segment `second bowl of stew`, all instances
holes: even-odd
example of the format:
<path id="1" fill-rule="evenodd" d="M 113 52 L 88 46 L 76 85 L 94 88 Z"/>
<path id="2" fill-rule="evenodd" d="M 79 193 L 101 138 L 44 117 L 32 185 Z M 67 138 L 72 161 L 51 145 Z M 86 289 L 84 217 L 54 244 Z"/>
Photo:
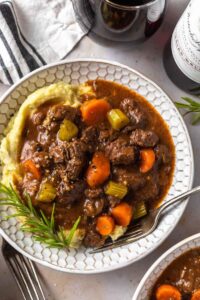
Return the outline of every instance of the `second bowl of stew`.
<path id="1" fill-rule="evenodd" d="M 141 281 L 133 297 L 133 300 L 200 300 L 200 234 L 196 234 L 175 245 L 162 255 L 152 266 L 147 272 Z"/>

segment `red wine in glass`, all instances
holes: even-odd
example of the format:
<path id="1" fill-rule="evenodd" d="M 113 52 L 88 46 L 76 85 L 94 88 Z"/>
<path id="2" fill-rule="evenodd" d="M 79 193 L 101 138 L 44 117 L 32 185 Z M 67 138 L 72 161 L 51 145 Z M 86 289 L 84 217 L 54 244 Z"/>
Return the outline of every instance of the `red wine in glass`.
<path id="1" fill-rule="evenodd" d="M 72 0 L 73 5 L 76 17 L 82 29 L 89 34 L 89 36 L 98 42 L 106 42 L 107 44 L 111 42 L 118 46 L 129 45 L 133 45 L 143 41 L 155 33 L 161 24 L 164 16 L 166 0 L 80 0 Z"/>

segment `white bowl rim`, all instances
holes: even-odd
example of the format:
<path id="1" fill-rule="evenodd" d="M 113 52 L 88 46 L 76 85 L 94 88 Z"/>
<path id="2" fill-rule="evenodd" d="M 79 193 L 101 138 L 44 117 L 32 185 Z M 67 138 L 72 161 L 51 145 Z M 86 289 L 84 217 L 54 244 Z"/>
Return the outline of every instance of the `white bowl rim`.
<path id="1" fill-rule="evenodd" d="M 141 280 L 133 296 L 132 300 L 137 300 L 142 288 L 144 285 L 146 281 L 155 269 L 162 261 L 176 250 L 178 249 L 189 242 L 200 238 L 200 233 L 198 233 L 188 237 L 181 241 L 171 247 L 160 256 L 151 266 L 147 271 Z M 180 254 L 179 256 L 180 256 L 191 249 L 187 249 L 187 250 Z"/>
<path id="2" fill-rule="evenodd" d="M 48 69 L 58 66 L 64 65 L 69 63 L 86 62 L 90 62 L 111 64 L 119 67 L 124 68 L 139 75 L 152 84 L 166 96 L 172 103 L 176 112 L 180 119 L 184 128 L 185 133 L 189 142 L 189 146 L 191 155 L 191 170 L 190 183 L 189 188 L 192 188 L 194 177 L 194 157 L 192 145 L 189 133 L 183 118 L 171 99 L 168 95 L 159 85 L 149 78 L 142 73 L 124 64 L 111 60 L 107 60 L 95 58 L 88 58 L 84 57 L 86 58 L 67 59 L 57 62 L 45 65 L 29 73 L 22 78 L 17 82 L 10 87 L 0 98 L 0 104 L 19 86 L 25 81 L 34 75 Z M 60 267 L 39 259 L 20 248 L 4 231 L 0 226 L 0 235 L 14 248 L 19 252 L 27 257 L 32 260 L 40 264 L 53 269 L 68 273 L 77 274 L 97 274 L 104 273 L 116 270 L 121 268 L 126 267 L 139 260 L 140 260 L 148 255 L 158 248 L 171 233 L 177 225 L 185 210 L 188 203 L 188 198 L 182 203 L 183 207 L 183 213 L 178 217 L 174 223 L 174 226 L 170 228 L 169 232 L 151 249 L 146 253 L 145 253 L 138 258 L 131 259 L 127 262 L 121 263 L 115 266 L 111 266 L 107 268 L 98 270 L 90 270 L 84 271 L 78 270 L 64 269 Z"/>

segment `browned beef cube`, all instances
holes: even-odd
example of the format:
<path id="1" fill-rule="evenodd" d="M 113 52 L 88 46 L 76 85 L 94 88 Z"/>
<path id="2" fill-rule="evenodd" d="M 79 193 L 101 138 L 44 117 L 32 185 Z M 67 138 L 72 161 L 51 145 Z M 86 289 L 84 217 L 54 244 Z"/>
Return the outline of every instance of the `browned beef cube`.
<path id="1" fill-rule="evenodd" d="M 122 110 L 127 116 L 131 122 L 131 124 L 135 126 L 135 128 L 142 128 L 146 125 L 147 121 L 145 114 L 138 106 L 135 102 L 134 99 L 128 98 L 126 98 L 122 100 L 120 104 L 120 107 Z"/>
<path id="2" fill-rule="evenodd" d="M 120 137 L 114 141 L 110 143 L 106 146 L 106 154 L 107 156 L 114 165 L 121 164 L 127 165 L 131 163 L 134 163 L 135 159 L 135 154 L 134 147 L 133 147 L 129 145 L 127 140 L 122 137 Z"/>
<path id="3" fill-rule="evenodd" d="M 131 189 L 135 191 L 141 188 L 145 185 L 146 181 L 146 180 L 143 174 L 140 173 L 139 170 L 131 168 L 127 169 L 128 168 L 118 167 L 114 167 L 113 170 L 113 172 L 115 180 L 126 185 Z"/>
<path id="4" fill-rule="evenodd" d="M 132 145 L 136 145 L 142 147 L 153 147 L 157 144 L 159 139 L 157 135 L 153 132 L 148 130 L 136 129 L 135 132 L 134 130 L 130 136 L 130 142 Z"/>

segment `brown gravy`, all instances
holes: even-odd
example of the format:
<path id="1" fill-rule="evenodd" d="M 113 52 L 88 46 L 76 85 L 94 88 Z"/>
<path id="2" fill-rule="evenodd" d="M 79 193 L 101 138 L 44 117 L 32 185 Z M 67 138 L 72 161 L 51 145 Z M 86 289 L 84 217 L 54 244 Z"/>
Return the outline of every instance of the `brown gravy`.
<path id="1" fill-rule="evenodd" d="M 165 284 L 169 284 L 174 286 L 178 288 L 181 293 L 183 300 L 187 300 L 191 299 L 191 296 L 194 291 L 200 289 L 200 248 L 190 250 L 173 261 L 166 269 L 162 274 L 155 284 L 153 290 L 152 294 L 150 298 L 152 300 L 156 300 L 155 294 L 156 290 L 160 285 Z"/>

